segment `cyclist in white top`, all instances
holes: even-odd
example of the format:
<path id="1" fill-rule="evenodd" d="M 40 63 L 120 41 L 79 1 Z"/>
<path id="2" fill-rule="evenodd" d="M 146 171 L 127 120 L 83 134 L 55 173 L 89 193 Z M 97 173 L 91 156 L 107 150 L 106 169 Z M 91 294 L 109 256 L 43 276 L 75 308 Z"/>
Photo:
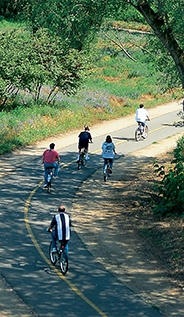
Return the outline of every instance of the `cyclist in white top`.
<path id="1" fill-rule="evenodd" d="M 115 146 L 110 135 L 107 135 L 106 140 L 102 145 L 102 155 L 104 159 L 104 168 L 105 170 L 105 165 L 107 164 L 107 160 L 108 158 L 110 165 L 109 163 L 110 167 L 110 173 L 112 173 L 112 168 L 113 164 L 114 154 L 116 154 L 115 150 Z"/>
<path id="2" fill-rule="evenodd" d="M 140 104 L 140 106 L 136 111 L 136 115 L 135 119 L 138 123 L 140 122 L 143 127 L 143 135 L 141 136 L 145 137 L 145 130 L 146 120 L 150 121 L 149 115 L 147 110 L 145 109 L 143 104 Z"/>

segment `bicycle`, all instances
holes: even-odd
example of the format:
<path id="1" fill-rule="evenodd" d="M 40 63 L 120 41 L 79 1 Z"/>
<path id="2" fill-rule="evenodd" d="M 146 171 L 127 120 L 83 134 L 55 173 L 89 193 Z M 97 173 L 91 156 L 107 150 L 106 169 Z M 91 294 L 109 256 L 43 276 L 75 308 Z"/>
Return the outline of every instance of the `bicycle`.
<path id="1" fill-rule="evenodd" d="M 176 121 L 172 124 L 176 127 L 183 127 L 184 125 L 184 111 L 180 111 L 176 114 L 180 117 L 180 120 L 176 122 Z"/>
<path id="2" fill-rule="evenodd" d="M 141 141 L 139 140 L 144 139 L 148 137 L 148 127 L 149 126 L 145 125 L 144 137 L 143 134 L 143 127 L 141 123 L 142 122 L 138 122 L 138 126 L 135 132 L 135 140 L 137 141 Z"/>
<path id="3" fill-rule="evenodd" d="M 52 252 L 52 242 L 50 243 L 49 250 L 49 257 L 52 264 L 55 265 L 58 260 L 60 268 L 62 274 L 66 274 L 68 270 L 68 256 L 65 250 L 65 243 L 62 241 L 60 241 L 60 246 L 56 248 L 56 252 Z"/>
<path id="4" fill-rule="evenodd" d="M 106 163 L 104 169 L 104 181 L 106 182 L 109 176 L 110 178 L 110 174 L 112 173 L 112 171 L 110 167 L 110 159 L 106 159 Z"/>
<path id="5" fill-rule="evenodd" d="M 78 163 L 78 170 L 79 170 L 86 165 L 86 161 L 85 156 L 86 152 L 85 148 L 83 148 L 80 154 L 80 155 L 79 159 L 77 163 Z"/>
<path id="6" fill-rule="evenodd" d="M 47 182 L 47 186 L 46 189 L 47 187 L 47 192 L 50 193 L 51 189 L 51 184 L 53 175 L 53 171 L 54 167 L 46 167 L 46 170 L 48 170 Z"/>

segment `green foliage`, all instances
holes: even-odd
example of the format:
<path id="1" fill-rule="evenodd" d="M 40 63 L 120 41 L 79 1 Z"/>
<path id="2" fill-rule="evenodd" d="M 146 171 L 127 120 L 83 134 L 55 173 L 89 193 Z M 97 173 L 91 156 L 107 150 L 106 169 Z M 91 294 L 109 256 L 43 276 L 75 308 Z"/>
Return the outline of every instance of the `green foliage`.
<path id="1" fill-rule="evenodd" d="M 158 191 L 158 195 L 159 199 L 155 203 L 154 212 L 161 217 L 176 216 L 184 216 L 184 155 L 183 157 L 184 151 L 184 136 L 178 140 L 176 149 L 174 151 L 174 159 L 172 162 L 172 167 L 167 171 L 165 171 L 165 166 L 159 166 L 156 162 L 154 166 L 155 168 L 155 172 L 160 176 L 164 176 L 160 184 L 161 185 L 156 186 Z"/>
<path id="2" fill-rule="evenodd" d="M 46 31 L 42 30 L 37 31 L 34 35 L 26 31 L 14 30 L 9 32 L 1 33 L 0 38 L 1 43 L 0 52 L 0 99 L 1 109 L 3 109 L 8 99 L 13 100 L 21 89 L 22 90 L 28 91 L 33 97 L 36 102 L 39 99 L 41 90 L 43 86 L 49 84 L 51 90 L 46 101 L 50 103 L 57 94 L 57 93 L 62 91 L 63 94 L 73 94 L 83 81 L 86 75 L 86 69 L 88 65 L 88 61 L 85 52 L 79 52 L 73 49 L 69 49 L 66 53 L 63 49 L 62 43 L 59 37 L 49 37 Z"/>
<path id="3" fill-rule="evenodd" d="M 156 73 L 152 64 L 146 63 L 146 58 L 138 46 L 144 43 L 144 35 L 134 34 L 127 36 L 124 32 L 119 33 L 121 41 L 124 41 L 126 49 L 138 60 L 136 64 L 127 57 L 124 53 L 117 51 L 117 48 L 100 33 L 99 38 L 92 47 L 91 59 L 93 58 L 92 70 L 89 68 L 87 75 L 92 73 L 85 81 L 85 86 L 83 85 L 74 95 L 64 94 L 65 90 L 53 91 L 50 96 L 51 89 L 56 81 L 54 76 L 58 74 L 56 68 L 63 58 L 64 63 L 61 67 L 62 70 L 69 71 L 69 80 L 73 69 L 75 70 L 76 64 L 79 59 L 83 66 L 77 69 L 77 74 L 80 74 L 81 78 L 77 80 L 76 86 L 81 83 L 81 79 L 85 78 L 89 60 L 83 51 L 79 52 L 75 50 L 68 50 L 68 59 L 62 46 L 62 42 L 57 37 L 53 40 L 48 36 L 46 30 L 40 30 L 33 35 L 27 30 L 24 32 L 18 30 L 14 32 L 11 24 L 11 32 L 5 34 L 4 42 L 10 33 L 15 45 L 14 51 L 18 50 L 17 43 L 21 44 L 22 54 L 29 53 L 26 65 L 28 69 L 26 74 L 32 74 L 34 81 L 28 85 L 26 90 L 22 90 L 20 85 L 19 93 L 15 96 L 14 101 L 11 93 L 0 113 L 0 133 L 1 137 L 0 148 L 0 155 L 18 147 L 27 145 L 47 137 L 76 129 L 81 129 L 86 123 L 90 125 L 105 120 L 109 120 L 133 113 L 140 103 L 144 103 L 147 108 L 152 107 L 160 103 L 164 103 L 177 97 L 177 95 L 169 94 L 164 95 L 160 93 L 160 88 L 157 84 L 158 80 L 161 75 L 159 72 Z M 39 96 L 39 83 L 42 78 L 39 73 L 42 69 L 47 78 L 43 85 Z M 8 62 L 10 69 L 16 72 L 8 59 L 2 66 L 10 77 L 11 74 L 5 66 Z M 12 61 L 17 57 L 7 49 L 7 53 Z M 24 53 L 23 42 L 25 46 L 26 40 L 30 49 L 26 49 Z M 13 45 L 7 39 L 7 41 L 13 50 Z M 63 80 L 63 88 L 68 87 Z M 30 69 L 39 68 L 31 73 Z M 15 78 L 16 86 L 20 82 Z M 52 63 L 46 59 L 52 58 Z M 24 67 L 23 58 L 22 56 L 22 67 Z M 59 48 L 57 51 L 56 47 L 56 42 Z M 136 45 L 130 45 L 133 41 Z M 54 71 L 48 75 L 50 70 Z M 14 80 L 13 75 L 10 79 Z M 0 86 L 3 87 L 3 81 Z M 55 65 L 55 61 L 59 62 Z"/>
<path id="4" fill-rule="evenodd" d="M 146 49 L 144 52 L 147 57 L 154 67 L 156 71 L 158 71 L 162 73 L 162 77 L 160 77 L 159 82 L 163 92 L 167 91 L 169 89 L 171 90 L 177 87 L 181 87 L 181 81 L 178 70 L 177 69 L 175 65 L 174 61 L 168 53 L 163 45 L 156 36 L 145 36 L 145 44 L 144 48 Z"/>

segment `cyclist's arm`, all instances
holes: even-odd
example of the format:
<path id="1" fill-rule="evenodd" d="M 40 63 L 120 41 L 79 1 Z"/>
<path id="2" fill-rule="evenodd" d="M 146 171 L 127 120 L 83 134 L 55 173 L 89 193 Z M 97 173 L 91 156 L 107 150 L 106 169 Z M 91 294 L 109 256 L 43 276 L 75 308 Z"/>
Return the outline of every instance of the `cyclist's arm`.
<path id="1" fill-rule="evenodd" d="M 55 216 L 54 216 L 47 230 L 47 231 L 52 232 L 53 231 L 52 228 L 56 225 L 56 221 Z"/>
<path id="2" fill-rule="evenodd" d="M 56 158 L 58 162 L 59 165 L 60 163 L 60 158 L 58 152 L 56 155 Z"/>

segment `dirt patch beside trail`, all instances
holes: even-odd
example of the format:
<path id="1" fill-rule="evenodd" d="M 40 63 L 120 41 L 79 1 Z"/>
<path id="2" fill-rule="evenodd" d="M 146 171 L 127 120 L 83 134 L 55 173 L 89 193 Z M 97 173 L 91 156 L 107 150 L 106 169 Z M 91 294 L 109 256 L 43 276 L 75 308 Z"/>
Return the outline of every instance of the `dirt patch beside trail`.
<path id="1" fill-rule="evenodd" d="M 107 183 L 104 183 L 101 169 L 96 171 L 92 176 L 84 182 L 75 197 L 72 213 L 72 218 L 76 231 L 85 244 L 87 248 L 98 260 L 103 266 L 112 272 L 115 276 L 156 309 L 160 310 L 165 316 L 171 316 L 184 317 L 184 285 L 183 272 L 184 238 L 182 234 L 184 224 L 182 220 L 169 220 L 159 221 L 159 219 L 153 215 L 151 201 L 154 194 L 154 181 L 155 177 L 153 163 L 154 158 L 146 158 L 134 156 L 121 158 L 114 163 L 113 173 Z M 166 155 L 161 159 L 170 164 L 170 156 Z"/>

